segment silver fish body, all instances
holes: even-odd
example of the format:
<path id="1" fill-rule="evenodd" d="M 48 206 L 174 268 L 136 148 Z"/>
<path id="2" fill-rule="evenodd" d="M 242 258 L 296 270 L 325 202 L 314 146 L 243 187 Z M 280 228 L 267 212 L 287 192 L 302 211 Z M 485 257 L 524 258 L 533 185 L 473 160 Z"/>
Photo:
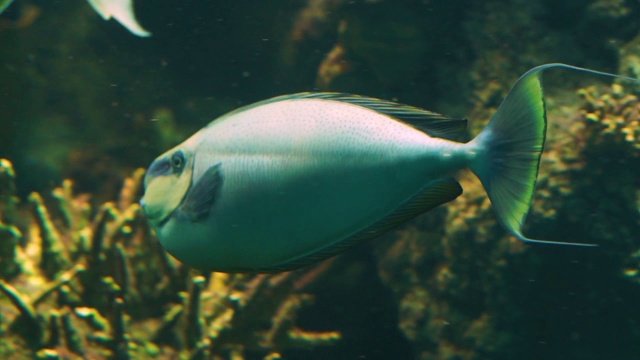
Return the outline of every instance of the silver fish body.
<path id="1" fill-rule="evenodd" d="M 386 216 L 430 182 L 452 173 L 464 165 L 472 154 L 464 145 L 432 137 L 408 125 L 366 108 L 343 102 L 321 99 L 288 99 L 267 104 L 247 110 L 213 123 L 189 140 L 194 156 L 193 183 L 197 183 L 208 169 L 219 163 L 223 185 L 208 217 L 202 221 L 192 222 L 185 218 L 174 217 L 158 230 L 159 237 L 167 250 L 195 267 L 229 271 L 287 268 L 289 263 L 337 243 L 369 227 L 378 220 Z"/>
<path id="2" fill-rule="evenodd" d="M 520 231 L 531 204 L 546 132 L 546 119 L 540 74 L 550 68 L 565 68 L 607 76 L 618 76 L 561 64 L 547 64 L 528 71 L 515 84 L 487 127 L 475 139 L 465 144 L 453 140 L 464 132 L 466 121 L 447 117 L 421 109 L 382 100 L 350 95 L 326 93 L 305 93 L 274 98 L 239 109 L 219 118 L 184 142 L 158 157 L 149 168 L 145 180 L 145 194 L 141 202 L 146 215 L 166 250 L 185 263 L 204 270 L 231 272 L 274 272 L 294 269 L 324 259 L 385 232 L 422 213 L 459 196 L 463 189 L 450 175 L 467 166 L 478 176 L 489 195 L 499 221 L 510 234 L 525 242 L 567 244 L 563 242 L 529 239 Z"/>

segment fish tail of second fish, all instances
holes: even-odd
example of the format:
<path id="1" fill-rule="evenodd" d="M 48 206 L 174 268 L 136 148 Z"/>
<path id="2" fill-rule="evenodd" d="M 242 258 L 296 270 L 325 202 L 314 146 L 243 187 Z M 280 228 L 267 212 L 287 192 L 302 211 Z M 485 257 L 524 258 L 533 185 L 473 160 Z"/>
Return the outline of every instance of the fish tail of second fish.
<path id="1" fill-rule="evenodd" d="M 552 68 L 564 68 L 593 74 L 625 79 L 636 82 L 640 80 L 564 64 L 545 64 L 532 69 L 519 78 L 485 129 L 467 145 L 476 153 L 469 167 L 480 180 L 488 194 L 500 222 L 508 232 L 523 242 L 567 245 L 596 246 L 595 244 L 590 244 L 531 239 L 522 234 L 522 227 L 526 216 L 531 206 L 536 183 L 539 165 L 545 141 L 547 121 L 543 90 L 540 77 L 545 70 Z"/>

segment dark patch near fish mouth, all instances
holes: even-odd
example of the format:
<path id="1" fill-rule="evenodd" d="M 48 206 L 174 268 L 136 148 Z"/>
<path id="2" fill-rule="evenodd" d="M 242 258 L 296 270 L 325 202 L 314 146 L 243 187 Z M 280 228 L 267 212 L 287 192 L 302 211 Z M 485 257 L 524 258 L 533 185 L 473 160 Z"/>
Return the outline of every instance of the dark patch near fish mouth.
<path id="1" fill-rule="evenodd" d="M 158 217 L 150 215 L 146 205 L 143 199 L 139 200 L 139 204 L 142 210 L 144 215 L 150 223 L 157 223 L 159 228 L 160 227 L 165 226 L 163 225 L 167 223 L 167 221 L 172 217 L 173 211 L 171 215 L 170 215 L 161 220 L 161 221 L 157 222 Z"/>

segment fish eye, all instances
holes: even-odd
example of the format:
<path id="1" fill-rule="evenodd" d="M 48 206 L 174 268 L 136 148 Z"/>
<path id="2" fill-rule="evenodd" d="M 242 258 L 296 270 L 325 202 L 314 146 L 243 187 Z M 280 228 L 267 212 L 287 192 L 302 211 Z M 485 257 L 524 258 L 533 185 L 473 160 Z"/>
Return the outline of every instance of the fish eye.
<path id="1" fill-rule="evenodd" d="M 183 152 L 182 151 L 178 151 L 172 155 L 171 158 L 171 166 L 175 172 L 181 171 L 184 166 L 185 161 L 185 157 Z"/>

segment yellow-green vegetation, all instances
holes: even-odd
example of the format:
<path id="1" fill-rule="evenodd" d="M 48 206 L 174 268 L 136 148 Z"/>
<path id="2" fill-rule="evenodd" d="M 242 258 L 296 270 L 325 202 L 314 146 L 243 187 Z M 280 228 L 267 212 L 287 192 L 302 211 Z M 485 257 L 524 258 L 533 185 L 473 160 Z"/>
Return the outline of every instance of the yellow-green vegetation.
<path id="1" fill-rule="evenodd" d="M 593 163 L 598 164 L 601 176 L 608 176 L 612 179 L 608 185 L 614 188 L 608 191 L 613 194 L 620 193 L 620 196 L 608 196 L 603 198 L 602 205 L 606 207 L 616 206 L 630 212 L 617 217 L 631 221 L 637 220 L 640 209 L 640 178 L 637 173 L 640 166 L 640 102 L 637 96 L 622 85 L 614 83 L 610 88 L 600 89 L 593 87 L 579 90 L 579 94 L 584 101 L 581 114 L 584 126 L 582 132 L 586 146 L 583 152 L 586 161 L 591 161 L 584 164 L 587 170 L 593 170 L 588 165 Z M 627 251 L 620 271 L 623 276 L 635 282 L 640 284 L 640 252 L 633 240 L 637 239 L 637 227 L 626 230 L 623 235 L 628 236 Z M 619 230 L 609 234 L 608 240 L 615 241 L 612 237 L 621 235 Z"/>
<path id="2" fill-rule="evenodd" d="M 555 97 L 549 102 L 563 106 L 550 106 L 549 127 L 533 208 L 526 221 L 525 234 L 536 237 L 594 243 L 601 245 L 591 250 L 556 247 L 528 246 L 505 234 L 497 223 L 489 202 L 478 180 L 468 172 L 458 176 L 465 193 L 444 208 L 433 211 L 391 237 L 396 238 L 378 251 L 380 275 L 384 283 L 392 288 L 398 299 L 400 329 L 413 342 L 419 359 L 481 359 L 534 358 L 540 342 L 550 336 L 563 344 L 577 341 L 593 353 L 587 356 L 579 349 L 553 350 L 558 356 L 597 359 L 604 353 L 588 344 L 607 336 L 606 330 L 587 319 L 579 320 L 582 309 L 588 309 L 591 314 L 609 311 L 612 292 L 618 295 L 621 302 L 632 301 L 638 293 L 628 281 L 640 283 L 640 253 L 637 242 L 640 231 L 640 138 L 638 97 L 621 84 L 585 88 L 559 102 Z M 632 351 L 639 338 L 631 325 L 621 338 L 621 353 Z M 608 312 L 612 322 L 621 323 L 639 314 L 626 310 Z M 479 103 L 473 113 L 493 113 L 490 97 Z M 568 324 L 565 318 L 575 319 Z"/>
<path id="3" fill-rule="evenodd" d="M 16 247 L 22 235 L 19 229 L 12 224 L 15 218 L 15 211 L 18 200 L 15 196 L 15 173 L 11 163 L 4 159 L 0 159 L 0 260 L 0 273 L 7 277 L 15 276 L 19 271 L 19 265 L 16 260 Z"/>
<path id="4" fill-rule="evenodd" d="M 626 92 L 623 86 L 618 84 L 613 84 L 610 89 L 601 92 L 594 86 L 579 90 L 578 94 L 585 101 L 581 112 L 583 118 L 586 122 L 585 127 L 585 137 L 590 146 L 612 146 L 621 147 L 627 156 L 637 156 L 640 152 L 640 105 L 637 96 Z"/>
<path id="5" fill-rule="evenodd" d="M 0 305 L 2 344 L 0 358 L 77 359 L 85 358 L 146 359 L 212 359 L 225 358 L 242 359 L 248 354 L 278 358 L 280 351 L 296 348 L 310 348 L 335 344 L 342 336 L 337 332 L 309 332 L 295 326 L 296 313 L 314 299 L 302 290 L 323 274 L 327 266 L 270 276 L 260 275 L 199 274 L 182 266 L 161 249 L 142 215 L 137 199 L 144 170 L 138 170 L 125 181 L 118 199 L 93 209 L 90 195 L 74 193 L 71 181 L 66 181 L 48 197 L 33 192 L 23 207 L 15 196 L 14 173 L 8 160 L 0 160 L 0 257 Z"/>
<path id="6" fill-rule="evenodd" d="M 593 86 L 579 90 L 577 94 L 581 101 L 578 111 L 565 113 L 564 126 L 553 128 L 545 163 L 539 183 L 538 200 L 534 213 L 542 214 L 541 221 L 546 217 L 576 225 L 584 235 L 600 243 L 619 247 L 626 252 L 633 243 L 635 229 L 634 222 L 638 215 L 638 194 L 636 190 L 640 185 L 638 170 L 640 163 L 640 105 L 637 96 L 619 83 L 608 86 Z"/>

